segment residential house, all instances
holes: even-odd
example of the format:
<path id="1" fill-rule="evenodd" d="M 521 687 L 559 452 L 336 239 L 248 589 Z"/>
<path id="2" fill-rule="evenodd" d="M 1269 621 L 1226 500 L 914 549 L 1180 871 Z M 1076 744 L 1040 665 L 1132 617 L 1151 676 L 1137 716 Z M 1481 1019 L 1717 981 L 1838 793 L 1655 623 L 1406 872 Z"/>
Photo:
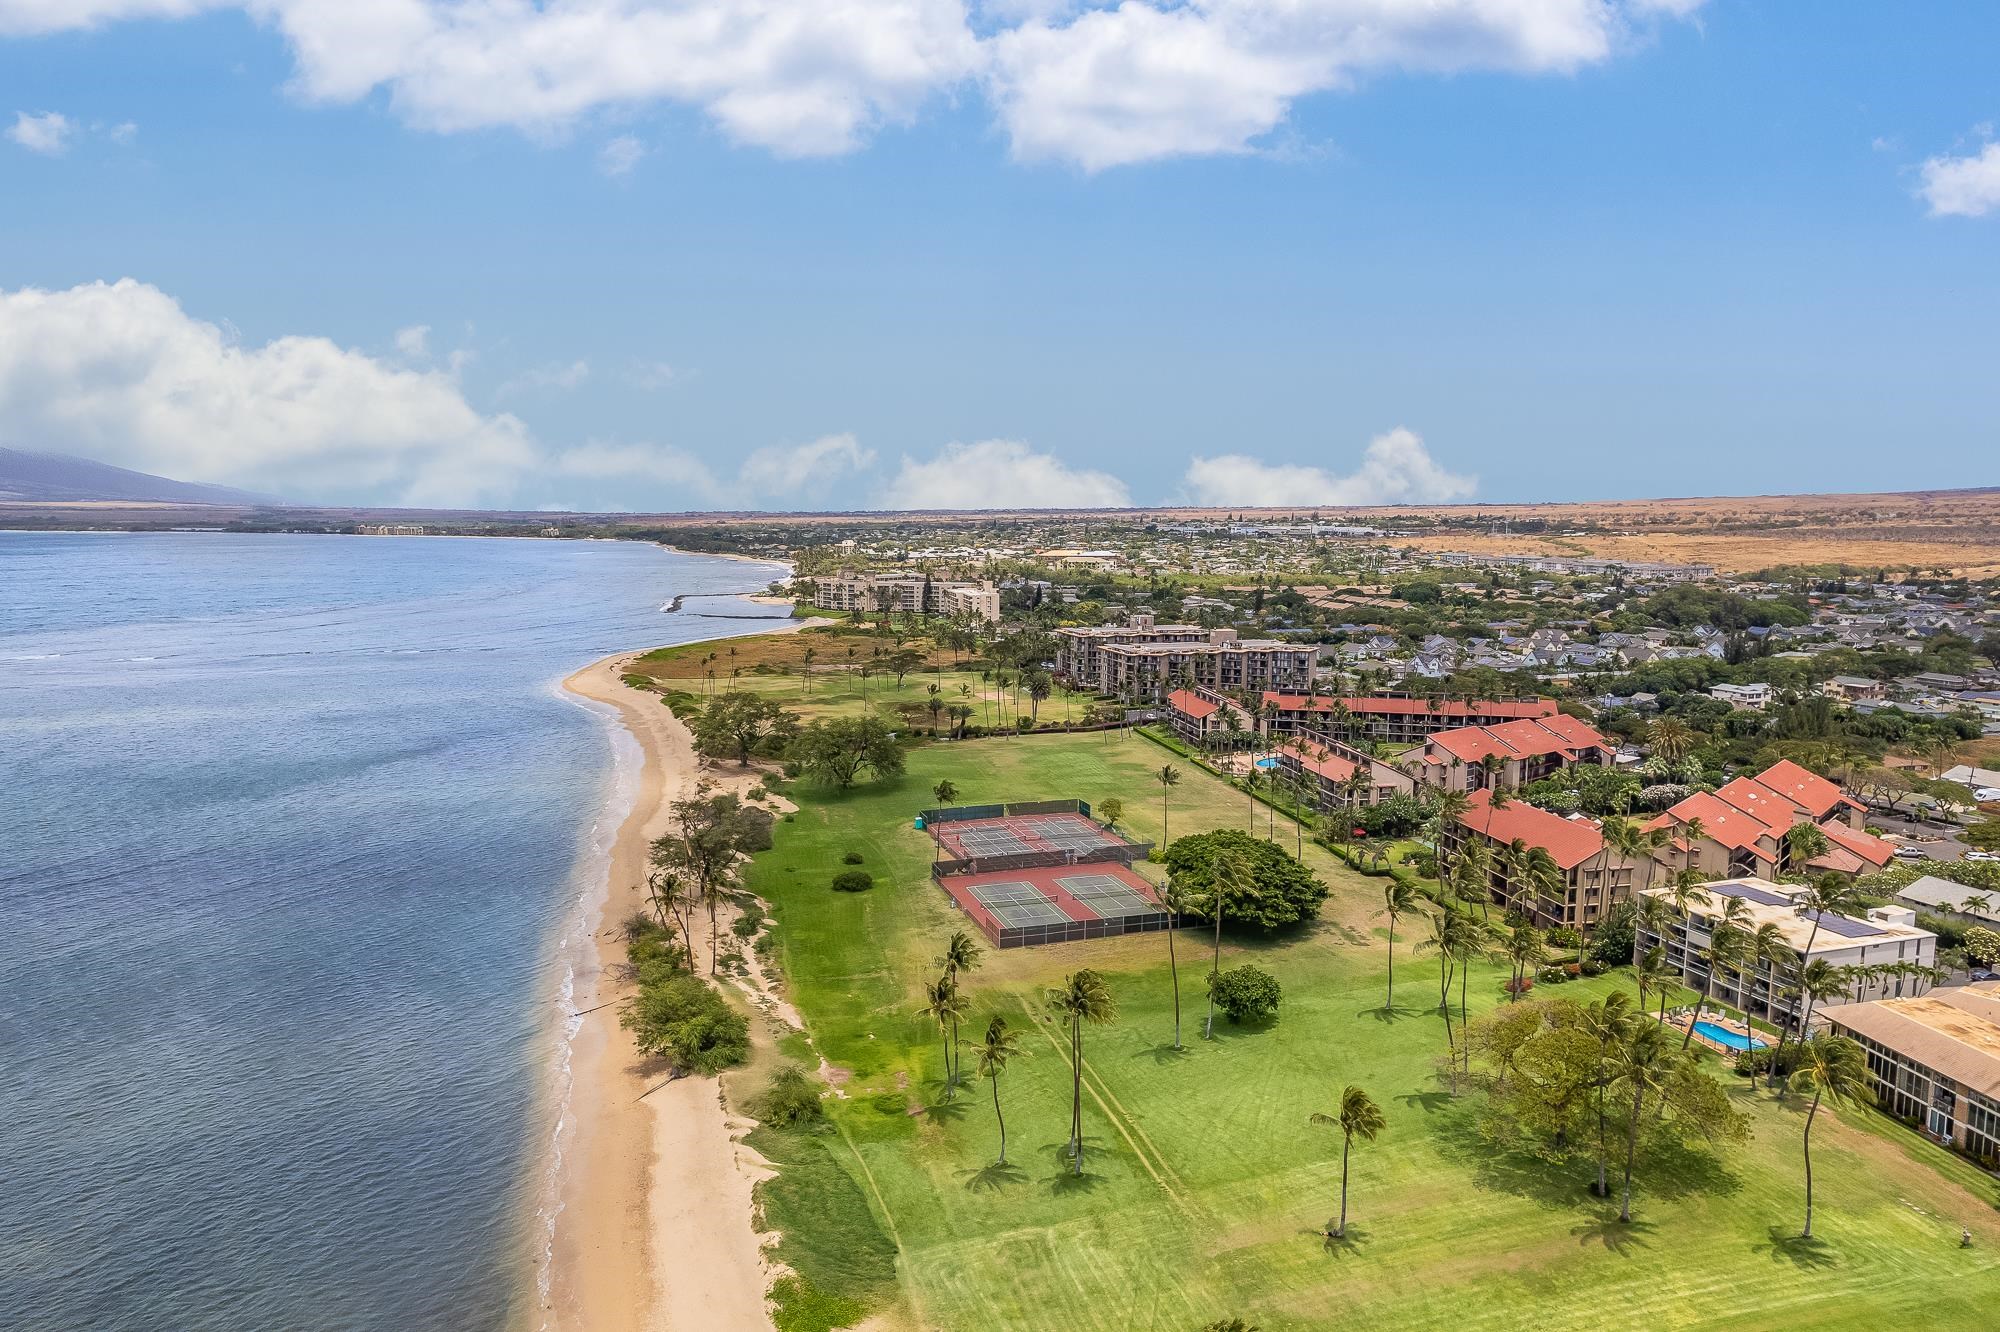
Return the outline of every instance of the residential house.
<path id="1" fill-rule="evenodd" d="M 1426 738 L 1421 756 L 1413 756 L 1411 771 L 1424 786 L 1466 792 L 1487 787 L 1510 791 L 1576 764 L 1611 766 L 1618 745 L 1578 718 L 1559 713 L 1552 716 L 1522 719 L 1490 726 L 1470 726 L 1435 732 Z"/>
<path id="2" fill-rule="evenodd" d="M 1747 684 L 1720 683 L 1713 686 L 1708 692 L 1711 698 L 1729 703 L 1733 708 L 1762 711 L 1769 705 L 1773 692 L 1770 684 L 1759 682 Z"/>
<path id="3" fill-rule="evenodd" d="M 1852 876 L 1881 868 L 1893 857 L 1892 845 L 1859 829 L 1862 807 L 1833 783 L 1786 759 L 1754 776 L 1737 777 L 1714 792 L 1694 792 L 1645 825 L 1646 829 L 1668 828 L 1673 836 L 1655 857 L 1667 873 L 1692 868 L 1711 878 L 1775 877 L 1791 871 L 1834 872 Z M 1801 822 L 1816 825 L 1830 844 L 1824 852 L 1797 866 L 1786 833 Z M 1690 838 L 1686 831 L 1698 823 L 1702 835 Z"/>
<path id="4" fill-rule="evenodd" d="M 1897 901 L 1916 910 L 1992 929 L 2000 929 L 2000 891 L 1986 891 L 1931 875 L 1924 875 L 1895 892 Z"/>
<path id="5" fill-rule="evenodd" d="M 1844 675 L 1835 675 L 1823 683 L 1822 690 L 1827 696 L 1848 703 L 1860 701 L 1877 701 L 1886 697 L 1886 687 L 1883 682 L 1863 677 Z"/>

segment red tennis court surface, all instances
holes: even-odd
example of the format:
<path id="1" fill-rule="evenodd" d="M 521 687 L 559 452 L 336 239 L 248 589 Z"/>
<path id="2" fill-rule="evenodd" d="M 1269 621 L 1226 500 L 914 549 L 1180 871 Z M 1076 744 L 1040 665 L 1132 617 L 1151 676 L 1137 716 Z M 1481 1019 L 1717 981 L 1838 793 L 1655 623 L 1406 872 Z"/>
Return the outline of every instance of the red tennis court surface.
<path id="1" fill-rule="evenodd" d="M 1114 861 L 1079 865 L 1009 869 L 939 878 L 939 884 L 997 948 L 1007 948 L 1166 929 L 1168 918 L 1158 904 L 1157 893 L 1144 878 Z"/>

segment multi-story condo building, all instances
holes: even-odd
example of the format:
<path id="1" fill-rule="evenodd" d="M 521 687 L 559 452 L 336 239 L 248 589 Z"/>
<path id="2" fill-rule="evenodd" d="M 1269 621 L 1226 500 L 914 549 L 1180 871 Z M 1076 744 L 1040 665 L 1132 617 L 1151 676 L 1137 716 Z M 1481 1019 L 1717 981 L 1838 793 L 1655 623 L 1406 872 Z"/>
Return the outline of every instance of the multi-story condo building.
<path id="1" fill-rule="evenodd" d="M 1345 713 L 1343 725 L 1372 739 L 1392 743 L 1416 743 L 1439 731 L 1474 726 L 1495 726 L 1526 718 L 1551 718 L 1559 715 L 1556 701 L 1547 698 L 1490 700 L 1401 695 L 1341 696 L 1268 691 L 1264 696 L 1266 730 L 1284 733 L 1304 727 L 1321 730 L 1338 729 L 1331 724 Z"/>
<path id="2" fill-rule="evenodd" d="M 1560 713 L 1547 717 L 1523 719 L 1489 726 L 1477 725 L 1435 732 L 1426 738 L 1421 756 L 1415 756 L 1410 770 L 1424 786 L 1464 792 L 1481 789 L 1513 790 L 1575 765 L 1611 766 L 1616 753 L 1616 744 L 1579 719 Z"/>
<path id="3" fill-rule="evenodd" d="M 1676 803 L 1644 827 L 1670 829 L 1673 839 L 1655 855 L 1665 873 L 1693 867 L 1710 878 L 1771 877 L 1797 869 L 1853 875 L 1881 868 L 1893 858 L 1893 846 L 1859 828 L 1862 807 L 1833 783 L 1786 759 L 1756 775 L 1735 778 L 1713 792 L 1697 792 Z M 1796 866 L 1795 845 L 1786 835 L 1798 824 L 1816 825 L 1828 844 L 1826 850 Z"/>
<path id="4" fill-rule="evenodd" d="M 1344 807 L 1376 805 L 1398 793 L 1412 794 L 1415 781 L 1406 773 L 1324 733 L 1305 730 L 1279 743 L 1274 750 L 1281 779 L 1304 787 L 1307 801 L 1323 813 Z"/>
<path id="5" fill-rule="evenodd" d="M 1000 593 L 993 584 L 938 580 L 924 574 L 896 573 L 844 573 L 820 576 L 814 580 L 814 605 L 822 609 L 869 612 L 889 611 L 916 614 L 943 614 L 968 613 L 991 623 L 1000 619 Z"/>
<path id="6" fill-rule="evenodd" d="M 1142 614 L 1127 626 L 1114 629 L 1070 628 L 1058 629 L 1057 671 L 1076 686 L 1119 697 L 1160 699 L 1177 689 L 1194 687 L 1233 693 L 1308 684 L 1318 661 L 1314 645 L 1265 640 L 1241 640 L 1233 630 L 1180 625 L 1159 626 Z"/>
<path id="7" fill-rule="evenodd" d="M 1985 986 L 1972 986 L 1815 1010 L 1833 1033 L 1853 1038 L 1864 1047 L 1879 1107 L 1990 1167 L 2000 1164 L 2000 994 Z"/>
<path id="8" fill-rule="evenodd" d="M 1444 832 L 1449 854 L 1454 860 L 1476 843 L 1485 846 L 1491 900 L 1521 908 L 1540 927 L 1592 928 L 1613 905 L 1631 896 L 1636 864 L 1608 850 L 1599 823 L 1581 815 L 1561 816 L 1518 800 L 1494 805 L 1491 792 L 1481 789 L 1468 796 L 1469 805 Z M 1560 888 L 1522 881 L 1522 866 L 1512 852 L 1516 844 L 1544 851 L 1560 870 Z"/>
<path id="9" fill-rule="evenodd" d="M 1784 1025 L 1797 1017 L 1802 999 L 1792 990 L 1793 978 L 1811 961 L 1823 959 L 1836 968 L 1893 968 L 1896 964 L 1935 965 L 1936 936 L 1916 926 L 1914 911 L 1900 907 L 1873 908 L 1863 918 L 1828 912 L 1816 917 L 1797 905 L 1801 888 L 1754 878 L 1738 878 L 1702 884 L 1703 899 L 1693 902 L 1684 917 L 1675 912 L 1661 935 L 1639 923 L 1636 946 L 1640 955 L 1657 946 L 1690 987 L 1706 990 L 1710 981 L 1709 946 L 1731 899 L 1743 903 L 1743 929 L 1753 933 L 1766 923 L 1775 925 L 1788 954 L 1775 969 L 1769 960 L 1719 969 L 1710 995 L 1754 1017 Z M 1914 978 L 1890 970 L 1854 971 L 1856 1002 L 1909 995 L 1924 987 Z M 1646 888 L 1643 895 L 1671 900 L 1668 888 Z"/>

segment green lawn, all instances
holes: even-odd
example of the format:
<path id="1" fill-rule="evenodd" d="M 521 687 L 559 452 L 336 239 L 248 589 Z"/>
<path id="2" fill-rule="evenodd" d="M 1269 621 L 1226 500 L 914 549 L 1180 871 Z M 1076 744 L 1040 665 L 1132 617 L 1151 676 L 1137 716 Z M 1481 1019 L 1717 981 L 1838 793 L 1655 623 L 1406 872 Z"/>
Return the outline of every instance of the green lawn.
<path id="1" fill-rule="evenodd" d="M 918 748 L 898 783 L 837 794 L 794 787 L 804 806 L 751 868 L 750 885 L 774 907 L 782 967 L 818 1050 L 842 1072 L 829 1148 L 899 1255 L 900 1325 L 952 1329 L 1187 1329 L 1234 1314 L 1265 1328 L 1468 1329 L 1643 1327 L 1873 1327 L 1891 1317 L 1930 1327 L 1975 1326 L 2000 1286 L 2000 1221 L 1993 1182 L 1893 1125 L 1822 1122 L 1815 1132 L 1820 1242 L 1800 1247 L 1799 1114 L 1729 1078 L 1755 1129 L 1750 1143 L 1643 1177 L 1633 1227 L 1587 1195 L 1583 1172 L 1491 1150 L 1477 1133 L 1472 1103 L 1444 1094 L 1434 1070 L 1443 1045 L 1434 964 L 1397 946 L 1397 1011 L 1385 1013 L 1380 887 L 1308 845 L 1308 860 L 1336 889 L 1317 927 L 1275 943 L 1228 943 L 1223 965 L 1252 956 L 1280 978 L 1286 994 L 1278 1022 L 1199 1041 L 1203 936 L 1179 934 L 1188 1050 L 1174 1053 L 1165 938 L 1157 935 L 993 954 L 972 977 L 968 1041 L 994 1012 L 1023 1027 L 1027 1051 L 1001 1081 L 1012 1167 L 997 1170 L 991 1085 L 977 1081 L 941 1105 L 938 1033 L 918 1015 L 919 987 L 948 933 L 965 923 L 926 875 L 933 847 L 910 823 L 940 777 L 954 781 L 964 801 L 1121 795 L 1131 834 L 1160 836 L 1160 788 L 1149 775 L 1172 756 L 1146 740 L 1113 734 L 998 739 Z M 1088 1174 L 1073 1180 L 1057 1157 L 1068 1119 L 1068 1066 L 1054 1031 L 1037 1022 L 1042 988 L 1082 964 L 1106 971 L 1121 1009 L 1117 1022 L 1086 1037 Z M 1386 1135 L 1355 1152 L 1351 1242 L 1331 1250 L 1318 1235 L 1337 1203 L 1338 1133 L 1306 1124 L 1351 1082 L 1367 1088 L 1388 1114 Z M 1250 822 L 1247 797 L 1184 763 L 1170 800 L 1174 834 Z M 865 895 L 833 894 L 826 884 L 847 851 L 862 853 L 879 886 Z M 1474 1008 L 1501 1002 L 1499 967 L 1474 974 Z M 766 1199 L 774 1225 L 809 1227 L 811 1212 Z M 1608 977 L 1562 987 L 1575 997 L 1627 981 Z"/>

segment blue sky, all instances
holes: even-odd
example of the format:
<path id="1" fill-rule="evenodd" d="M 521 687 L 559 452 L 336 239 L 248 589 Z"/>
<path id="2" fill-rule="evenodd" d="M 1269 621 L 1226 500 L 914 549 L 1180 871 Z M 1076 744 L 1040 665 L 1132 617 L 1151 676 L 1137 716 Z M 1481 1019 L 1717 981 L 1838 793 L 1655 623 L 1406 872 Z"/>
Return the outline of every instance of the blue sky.
<path id="1" fill-rule="evenodd" d="M 688 50 L 619 22 L 719 8 L 747 27 L 780 23 L 795 0 L 572 0 L 550 5 L 605 48 L 552 62 L 532 53 L 546 13 L 515 7 L 516 32 L 456 33 L 447 0 L 368 0 L 389 26 L 365 33 L 327 26 L 330 0 L 261 0 L 262 24 L 227 0 L 0 0 L 0 441 L 325 500 L 618 508 L 829 507 L 1201 500 L 1223 503 L 1551 499 L 2000 485 L 2000 148 L 1988 147 L 2000 109 L 2000 6 L 1806 6 L 1726 0 L 1450 0 L 1448 19 L 1401 31 L 1402 0 L 1320 0 L 1312 31 L 1274 30 L 1258 0 L 1102 12 L 1021 0 L 967 13 L 957 0 L 879 0 L 895 61 L 855 58 L 849 31 L 786 30 L 776 48 Z M 622 67 L 635 30 L 647 35 L 642 71 Z"/>

